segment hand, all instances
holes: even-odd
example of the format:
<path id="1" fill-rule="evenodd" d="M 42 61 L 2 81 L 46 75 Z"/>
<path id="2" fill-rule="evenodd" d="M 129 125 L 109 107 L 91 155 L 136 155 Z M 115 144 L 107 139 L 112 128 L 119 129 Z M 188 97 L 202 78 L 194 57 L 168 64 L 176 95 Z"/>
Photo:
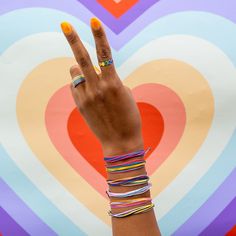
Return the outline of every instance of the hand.
<path id="1" fill-rule="evenodd" d="M 75 89 L 72 84 L 71 89 L 72 95 L 77 106 L 81 114 L 91 129 L 100 141 L 105 155 L 117 155 L 123 152 L 127 152 L 144 148 L 141 130 L 141 120 L 138 108 L 132 96 L 131 90 L 127 87 L 123 85 L 116 71 L 114 64 L 106 66 L 101 66 L 101 73 L 97 74 L 92 63 L 89 55 L 74 28 L 69 23 L 65 22 L 61 24 L 61 26 L 63 31 L 78 63 L 70 68 L 70 72 L 72 77 L 83 74 L 85 78 L 85 82 L 79 84 Z M 112 58 L 111 50 L 101 23 L 95 18 L 91 18 L 91 28 L 95 41 L 98 61 L 101 62 Z"/>

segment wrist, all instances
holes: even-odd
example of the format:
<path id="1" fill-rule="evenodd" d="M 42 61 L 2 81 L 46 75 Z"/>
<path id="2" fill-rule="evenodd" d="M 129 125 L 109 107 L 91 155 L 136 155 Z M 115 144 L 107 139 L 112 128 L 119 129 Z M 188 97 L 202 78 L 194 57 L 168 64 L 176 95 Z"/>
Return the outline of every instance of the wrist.
<path id="1" fill-rule="evenodd" d="M 106 144 L 102 145 L 103 152 L 104 156 L 111 156 L 120 155 L 135 151 L 144 149 L 144 145 L 143 140 L 142 138 L 138 138 L 137 140 L 133 140 L 129 141 L 125 140 L 121 142 L 115 142 L 110 144 Z"/>

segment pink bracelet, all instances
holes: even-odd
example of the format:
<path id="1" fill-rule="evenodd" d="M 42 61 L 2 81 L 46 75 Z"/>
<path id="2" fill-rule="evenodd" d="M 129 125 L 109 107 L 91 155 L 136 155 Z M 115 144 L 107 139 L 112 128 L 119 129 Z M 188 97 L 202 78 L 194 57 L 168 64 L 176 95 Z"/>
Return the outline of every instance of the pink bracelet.
<path id="1" fill-rule="evenodd" d="M 111 202 L 110 205 L 112 209 L 118 208 L 122 208 L 127 207 L 136 206 L 143 205 L 145 203 L 152 201 L 152 199 L 150 198 L 139 198 L 143 200 L 130 200 L 126 202 Z"/>

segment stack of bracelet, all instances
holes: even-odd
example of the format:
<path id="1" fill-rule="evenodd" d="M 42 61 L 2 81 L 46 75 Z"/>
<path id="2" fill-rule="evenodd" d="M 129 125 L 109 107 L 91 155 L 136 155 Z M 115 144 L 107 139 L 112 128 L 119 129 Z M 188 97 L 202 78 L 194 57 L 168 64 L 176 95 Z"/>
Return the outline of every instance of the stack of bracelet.
<path id="1" fill-rule="evenodd" d="M 113 174 L 118 173 L 131 171 L 143 168 L 146 162 L 142 157 L 151 149 L 149 147 L 146 151 L 142 150 L 123 155 L 116 156 L 110 157 L 106 157 L 103 159 L 107 162 L 106 167 L 107 171 Z M 108 190 L 106 192 L 109 198 L 112 197 L 123 199 L 129 197 L 137 196 L 146 192 L 151 188 L 151 184 L 149 182 L 148 184 L 149 178 L 146 174 L 136 176 L 128 177 L 120 179 L 112 180 L 107 180 L 108 186 L 133 186 L 147 184 L 144 187 L 123 193 L 113 193 Z M 121 218 L 140 213 L 146 212 L 152 209 L 154 206 L 150 197 L 144 197 L 140 198 L 134 198 L 126 200 L 120 200 L 117 202 L 110 202 L 111 209 L 129 207 L 134 207 L 136 208 L 119 213 L 114 214 L 112 211 L 109 211 L 108 214 L 113 217 Z M 121 164 L 117 165 L 112 163 L 114 163 L 122 160 L 126 160 Z"/>

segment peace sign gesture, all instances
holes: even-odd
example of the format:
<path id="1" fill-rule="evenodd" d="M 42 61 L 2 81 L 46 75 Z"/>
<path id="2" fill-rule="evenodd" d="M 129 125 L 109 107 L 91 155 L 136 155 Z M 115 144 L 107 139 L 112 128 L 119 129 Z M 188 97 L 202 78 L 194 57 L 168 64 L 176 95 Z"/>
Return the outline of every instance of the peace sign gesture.
<path id="1" fill-rule="evenodd" d="M 105 155 L 114 155 L 143 148 L 143 142 L 141 130 L 141 121 L 139 112 L 136 104 L 132 96 L 130 89 L 123 85 L 116 71 L 114 62 L 113 62 L 111 50 L 103 27 L 100 21 L 96 18 L 92 18 L 90 23 L 96 46 L 97 57 L 101 72 L 97 72 L 92 63 L 90 57 L 79 36 L 71 24 L 64 22 L 60 25 L 73 52 L 78 64 L 71 67 L 70 72 L 73 80 L 72 81 L 71 89 L 74 100 L 79 110 L 92 130 L 101 142 L 103 149 Z"/>

